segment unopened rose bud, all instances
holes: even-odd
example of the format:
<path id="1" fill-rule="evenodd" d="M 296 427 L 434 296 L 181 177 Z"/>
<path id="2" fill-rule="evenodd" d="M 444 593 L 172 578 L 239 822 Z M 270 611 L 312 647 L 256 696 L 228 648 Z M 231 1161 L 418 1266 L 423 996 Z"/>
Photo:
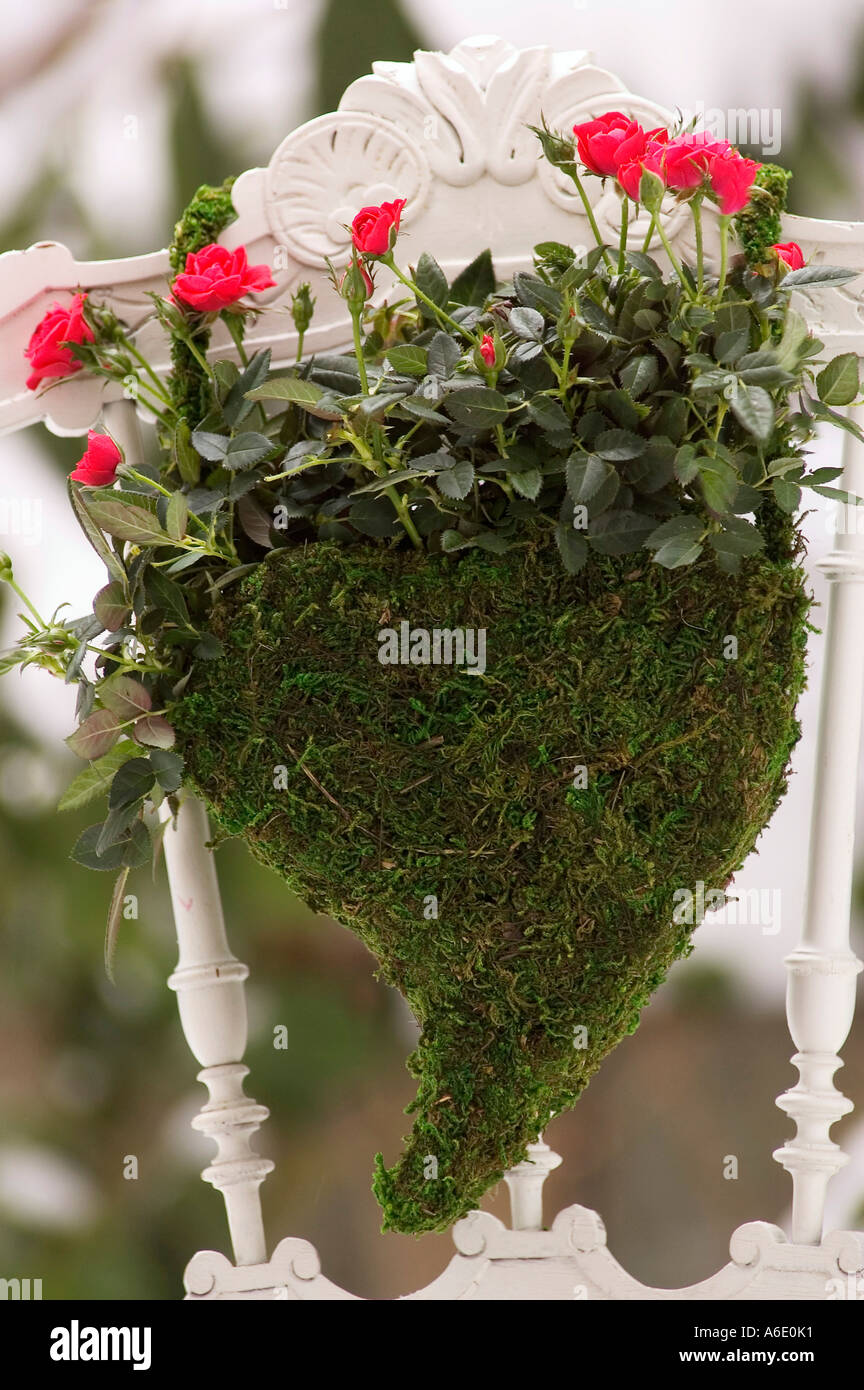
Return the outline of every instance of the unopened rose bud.
<path id="1" fill-rule="evenodd" d="M 11 558 L 6 552 L 0 552 L 0 582 L 10 581 L 13 577 L 13 570 Z"/>
<path id="2" fill-rule="evenodd" d="M 482 336 L 480 343 L 474 352 L 475 365 L 482 371 L 495 369 L 503 366 L 506 356 L 503 345 L 496 333 L 485 332 Z"/>
<path id="3" fill-rule="evenodd" d="M 775 253 L 778 261 L 790 270 L 803 269 L 806 263 L 801 247 L 795 242 L 773 244 L 769 249 Z"/>
<path id="4" fill-rule="evenodd" d="M 303 282 L 292 297 L 290 311 L 297 333 L 305 333 L 311 324 L 316 300 L 311 295 L 309 282 Z"/>
<path id="5" fill-rule="evenodd" d="M 356 258 L 349 265 L 339 284 L 339 292 L 350 306 L 363 305 L 372 294 L 374 290 L 374 284 L 371 276 L 363 262 Z"/>
<path id="6" fill-rule="evenodd" d="M 653 213 L 659 211 L 666 188 L 665 180 L 648 168 L 644 168 L 639 183 L 639 200 L 648 211 Z"/>
<path id="7" fill-rule="evenodd" d="M 583 327 L 577 318 L 574 307 L 565 305 L 558 318 L 556 326 L 559 338 L 563 343 L 571 343 L 577 339 Z"/>
<path id="8" fill-rule="evenodd" d="M 531 127 L 539 139 L 544 155 L 549 162 L 557 167 L 572 163 L 575 157 L 575 142 L 545 127 L 540 128 Z"/>

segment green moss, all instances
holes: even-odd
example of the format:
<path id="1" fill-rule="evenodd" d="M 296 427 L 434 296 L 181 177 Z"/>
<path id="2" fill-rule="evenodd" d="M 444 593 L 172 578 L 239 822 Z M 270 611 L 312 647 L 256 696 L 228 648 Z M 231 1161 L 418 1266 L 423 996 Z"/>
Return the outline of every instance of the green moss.
<path id="1" fill-rule="evenodd" d="M 172 271 L 176 274 L 184 269 L 188 255 L 217 240 L 221 232 L 237 216 L 231 198 L 232 177 L 217 187 L 201 185 L 175 226 L 173 240 L 169 249 L 169 260 Z M 186 344 L 177 338 L 172 338 L 172 371 L 169 381 L 172 402 L 180 415 L 193 429 L 211 409 L 213 400 L 210 380 Z M 201 333 L 198 345 L 202 353 L 206 352 L 209 335 Z"/>
<path id="2" fill-rule="evenodd" d="M 707 562 L 670 572 L 635 557 L 593 558 L 580 576 L 566 576 L 552 547 L 534 544 L 499 558 L 470 551 L 458 560 L 332 545 L 278 551 L 217 603 L 211 626 L 226 646 L 224 659 L 199 665 L 175 716 L 191 777 L 226 831 L 238 834 L 310 904 L 355 930 L 379 959 L 382 977 L 403 992 L 423 1029 L 409 1066 L 419 1082 L 413 1128 L 401 1158 L 389 1169 L 378 1156 L 375 1186 L 388 1228 L 413 1232 L 444 1228 L 472 1208 L 554 1114 L 572 1106 L 606 1053 L 630 1032 L 673 960 L 688 953 L 693 924 L 673 922 L 676 888 L 722 888 L 751 849 L 785 789 L 785 768 L 798 733 L 794 710 L 804 679 L 807 598 L 788 538 L 731 578 Z M 487 628 L 487 671 L 482 677 L 453 666 L 381 666 L 377 631 L 403 619 L 415 626 Z M 737 660 L 723 656 L 728 636 L 737 637 Z M 587 786 L 573 785 L 577 766 L 587 766 Z M 428 894 L 438 899 L 438 917 L 429 917 Z"/>
<path id="3" fill-rule="evenodd" d="M 749 203 L 734 219 L 735 230 L 748 262 L 753 266 L 766 262 L 769 248 L 780 241 L 783 234 L 782 215 L 785 210 L 791 173 L 780 166 L 768 163 L 763 165 L 756 175 Z"/>

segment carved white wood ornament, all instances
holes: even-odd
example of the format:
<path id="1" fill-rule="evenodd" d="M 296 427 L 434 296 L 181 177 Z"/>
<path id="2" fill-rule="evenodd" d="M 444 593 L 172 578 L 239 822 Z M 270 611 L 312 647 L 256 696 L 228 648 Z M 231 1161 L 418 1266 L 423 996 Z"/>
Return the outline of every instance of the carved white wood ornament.
<path id="1" fill-rule="evenodd" d="M 348 263 L 350 221 L 360 206 L 405 197 L 400 248 L 409 261 L 428 249 L 451 275 L 488 246 L 501 280 L 530 265 L 532 246 L 540 238 L 589 245 L 588 223 L 573 185 L 542 158 L 528 122 L 567 131 L 578 120 L 617 108 L 651 126 L 671 123 L 674 113 L 633 94 L 583 52 L 556 53 L 543 46 L 520 50 L 495 37 L 461 42 L 451 53 L 417 52 L 411 64 L 382 62 L 348 88 L 337 112 L 312 120 L 285 138 L 266 167 L 241 174 L 232 193 L 238 216 L 220 238 L 230 248 L 245 243 L 252 263 L 270 263 L 278 287 L 255 296 L 262 311 L 246 336 L 251 348 L 272 347 L 274 366 L 294 362 L 297 339 L 287 307 L 299 282 L 309 281 L 318 302 L 305 350 L 343 349 L 352 337 L 345 302 L 328 290 L 327 258 L 338 268 Z M 730 1237 L 730 1262 L 709 1280 L 676 1291 L 648 1288 L 629 1276 L 608 1252 L 600 1216 L 580 1206 L 567 1207 L 543 1230 L 541 1186 L 559 1160 L 540 1139 L 508 1177 L 514 1228 L 476 1211 L 452 1228 L 457 1253 L 437 1281 L 406 1297 L 416 1300 L 489 1299 L 819 1299 L 853 1297 L 864 1285 L 864 1233 L 822 1233 L 826 1183 L 847 1159 L 830 1137 L 830 1127 L 853 1107 L 832 1081 L 852 1022 L 859 962 L 848 947 L 854 816 L 864 672 L 864 537 L 844 535 L 821 565 L 831 583 L 810 857 L 810 882 L 803 941 L 788 959 L 788 1016 L 800 1081 L 777 1102 L 796 1123 L 796 1134 L 774 1155 L 793 1177 L 794 1213 L 790 1236 L 764 1222 L 748 1223 Z M 187 1299 L 327 1300 L 354 1298 L 322 1276 L 316 1251 L 306 1240 L 282 1239 L 268 1260 L 258 1189 L 273 1164 L 254 1153 L 250 1142 L 268 1111 L 244 1094 L 246 1027 L 244 981 L 248 972 L 227 945 L 204 807 L 189 798 L 166 830 L 165 847 L 180 954 L 170 985 L 177 993 L 182 1025 L 210 1095 L 194 1126 L 216 1141 L 218 1152 L 202 1176 L 224 1194 L 235 1261 L 209 1250 L 195 1255 L 185 1273 Z M 42 419 L 59 434 L 82 434 L 104 413 L 109 428 L 130 457 L 138 450 L 136 408 L 117 385 L 79 375 L 37 395 L 24 388 L 24 350 L 34 328 L 55 299 L 65 304 L 80 287 L 111 308 L 138 334 L 139 347 L 158 369 L 168 364 L 167 342 L 154 318 L 148 292 L 165 293 L 169 268 L 167 251 L 116 261 L 78 263 L 61 244 L 43 243 L 0 256 L 0 431 L 11 431 Z M 864 274 L 844 287 L 799 294 L 801 310 L 832 350 L 864 352 Z M 783 235 L 801 245 L 807 260 L 864 269 L 864 224 L 787 216 Z M 683 206 L 662 214 L 672 248 L 692 258 L 692 222 Z M 844 435 L 845 489 L 864 495 L 864 448 Z M 618 198 L 590 179 L 600 231 L 617 238 Z M 706 204 L 706 252 L 709 263 L 717 248 L 716 218 Z M 648 226 L 644 212 L 629 227 L 630 246 L 641 247 Z M 221 325 L 210 348 L 214 359 L 233 350 Z M 381 266 L 376 294 L 385 298 L 393 283 Z"/>

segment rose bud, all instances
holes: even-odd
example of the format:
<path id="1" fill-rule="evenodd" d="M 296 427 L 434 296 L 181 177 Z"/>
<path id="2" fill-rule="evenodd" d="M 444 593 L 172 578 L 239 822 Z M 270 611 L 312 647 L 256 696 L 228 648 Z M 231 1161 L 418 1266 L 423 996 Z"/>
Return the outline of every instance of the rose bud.
<path id="1" fill-rule="evenodd" d="M 117 466 L 122 462 L 122 453 L 114 441 L 110 436 L 90 430 L 88 434 L 88 443 L 86 451 L 69 476 L 74 480 L 88 487 L 98 487 L 107 486 L 115 482 Z"/>
<path id="2" fill-rule="evenodd" d="M 407 201 L 401 198 L 380 205 L 361 208 L 353 219 L 351 228 L 353 245 L 357 251 L 365 255 L 380 256 L 386 255 L 395 243 L 399 229 L 402 211 Z"/>

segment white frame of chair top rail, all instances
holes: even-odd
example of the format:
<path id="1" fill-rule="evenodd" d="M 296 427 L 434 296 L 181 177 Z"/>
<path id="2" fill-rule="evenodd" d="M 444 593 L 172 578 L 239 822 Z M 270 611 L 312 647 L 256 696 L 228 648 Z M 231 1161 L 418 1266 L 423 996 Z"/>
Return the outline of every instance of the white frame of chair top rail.
<path id="1" fill-rule="evenodd" d="M 448 54 L 417 51 L 411 64 L 379 63 L 345 92 L 338 112 L 306 123 L 283 140 L 266 169 L 252 169 L 238 178 L 232 194 L 238 216 L 220 238 L 229 248 L 246 243 L 252 261 L 272 264 L 277 286 L 255 298 L 264 307 L 247 339 L 253 349 L 270 346 L 275 365 L 294 362 L 297 340 L 287 308 L 297 284 L 308 280 L 318 301 L 306 350 L 344 348 L 351 338 L 344 302 L 328 291 L 326 259 L 338 268 L 347 264 L 351 245 L 345 227 L 360 206 L 399 196 L 407 198 L 403 220 L 406 254 L 428 248 L 451 274 L 489 245 L 502 278 L 528 266 L 537 231 L 575 246 L 589 241 L 584 211 L 568 181 L 538 156 L 528 122 L 562 128 L 614 107 L 656 126 L 673 113 L 632 93 L 584 52 L 556 53 L 542 46 L 521 50 L 495 37 L 462 42 Z M 858 961 L 849 946 L 854 821 L 864 669 L 864 536 L 845 534 L 820 566 L 831 581 L 803 942 L 788 958 L 788 1016 L 800 1081 L 777 1102 L 796 1121 L 796 1133 L 775 1155 L 793 1177 L 792 1237 L 766 1222 L 748 1223 L 731 1235 L 729 1263 L 704 1283 L 670 1291 L 646 1287 L 626 1274 L 607 1250 L 601 1218 L 581 1206 L 570 1206 L 543 1229 L 542 1183 L 559 1160 L 539 1138 L 526 1160 L 508 1173 L 513 1229 L 478 1211 L 453 1226 L 457 1253 L 441 1276 L 410 1299 L 788 1299 L 854 1298 L 864 1275 L 864 1233 L 822 1231 L 826 1184 L 847 1158 L 829 1136 L 830 1127 L 853 1107 L 832 1082 L 853 1019 Z M 169 983 L 177 992 L 181 1023 L 210 1095 L 194 1125 L 217 1142 L 218 1154 L 202 1175 L 224 1195 L 235 1261 L 209 1250 L 193 1256 L 184 1276 L 188 1299 L 353 1299 L 323 1276 L 314 1247 L 299 1239 L 283 1239 L 268 1260 L 258 1190 L 272 1163 L 254 1153 L 249 1142 L 268 1112 L 243 1094 L 246 967 L 233 957 L 226 938 L 204 806 L 189 796 L 166 828 L 164 843 L 179 947 L 179 964 Z M 15 430 L 42 418 L 58 434 L 82 434 L 101 417 L 130 458 L 140 450 L 137 408 L 114 386 L 79 375 L 39 395 L 24 390 L 23 350 L 50 302 L 85 288 L 135 328 L 148 358 L 164 371 L 169 353 L 146 292 L 166 288 L 168 252 L 109 262 L 77 263 L 60 244 L 44 243 L 0 257 L 0 430 Z M 864 351 L 864 273 L 849 285 L 796 296 L 816 330 L 834 351 Z M 787 216 L 783 234 L 801 245 L 808 260 L 864 268 L 864 224 Z M 864 447 L 844 434 L 844 488 L 864 495 Z M 683 208 L 663 214 L 672 248 L 692 257 L 690 220 Z M 614 193 L 591 180 L 600 230 L 612 231 Z M 718 251 L 717 218 L 706 209 L 705 249 L 709 263 Z M 646 230 L 644 215 L 630 226 L 629 245 L 641 246 Z M 211 357 L 231 352 L 230 338 L 215 334 Z M 386 296 L 389 280 L 381 273 L 376 294 Z"/>

